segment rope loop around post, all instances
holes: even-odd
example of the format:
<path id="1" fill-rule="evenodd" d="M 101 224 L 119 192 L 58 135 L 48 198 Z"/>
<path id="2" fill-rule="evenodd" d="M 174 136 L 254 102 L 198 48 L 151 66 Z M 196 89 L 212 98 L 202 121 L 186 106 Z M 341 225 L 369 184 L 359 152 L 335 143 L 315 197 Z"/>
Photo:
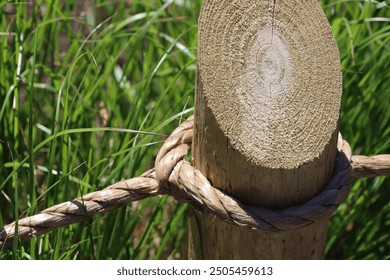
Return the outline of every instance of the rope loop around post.
<path id="1" fill-rule="evenodd" d="M 352 179 L 385 175 L 390 176 L 390 155 L 379 155 L 374 157 L 356 156 L 351 157 L 351 150 L 348 143 L 339 135 L 337 155 L 333 176 L 324 187 L 321 192 L 301 205 L 275 210 L 257 206 L 246 206 L 233 197 L 213 187 L 200 171 L 194 168 L 186 159 L 192 143 L 194 118 L 191 117 L 177 128 L 166 141 L 157 156 L 154 169 L 150 169 L 138 177 L 118 182 L 104 189 L 87 194 L 82 197 L 50 207 L 36 215 L 19 219 L 17 233 L 15 222 L 0 228 L 0 250 L 11 247 L 16 235 L 21 241 L 53 231 L 54 229 L 83 221 L 96 214 L 102 214 L 113 211 L 122 206 L 135 201 L 158 195 L 170 195 L 179 201 L 190 204 L 196 211 L 209 215 L 218 217 L 227 222 L 243 227 L 268 233 L 292 230 L 311 224 L 323 217 L 328 217 L 348 196 Z"/>
<path id="2" fill-rule="evenodd" d="M 259 206 L 246 206 L 224 192 L 212 187 L 211 183 L 185 159 L 190 148 L 192 137 L 193 117 L 191 117 L 175 130 L 167 140 L 157 156 L 155 164 L 156 168 L 156 177 L 162 185 L 169 186 L 167 192 L 177 199 L 191 204 L 197 211 L 220 218 L 227 222 L 252 229 L 267 232 L 272 232 L 293 230 L 315 222 L 325 216 L 329 216 L 348 196 L 352 179 L 351 150 L 348 143 L 339 136 L 337 156 L 333 176 L 321 192 L 311 199 L 300 205 L 276 210 L 269 209 Z"/>

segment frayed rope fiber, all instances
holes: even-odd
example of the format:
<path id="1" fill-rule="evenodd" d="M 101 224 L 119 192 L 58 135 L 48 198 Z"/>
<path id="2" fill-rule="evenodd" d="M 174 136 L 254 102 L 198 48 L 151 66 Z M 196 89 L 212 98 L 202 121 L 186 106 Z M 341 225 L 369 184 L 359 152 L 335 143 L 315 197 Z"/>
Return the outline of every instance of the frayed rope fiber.
<path id="1" fill-rule="evenodd" d="M 83 221 L 95 214 L 105 214 L 131 202 L 158 195 L 171 195 L 178 201 L 190 204 L 196 211 L 212 216 L 216 216 L 229 223 L 255 230 L 267 232 L 290 231 L 311 224 L 323 217 L 328 216 L 335 211 L 340 204 L 346 200 L 350 191 L 351 180 L 355 177 L 370 177 L 384 175 L 390 175 L 390 155 L 381 155 L 373 157 L 358 156 L 352 157 L 349 144 L 339 136 L 337 156 L 333 176 L 321 192 L 311 199 L 300 205 L 278 210 L 272 210 L 261 207 L 243 205 L 237 200 L 226 193 L 214 188 L 206 178 L 185 159 L 191 146 L 193 134 L 193 116 L 176 128 L 160 150 L 157 156 L 154 168 L 135 178 L 119 182 L 99 191 L 93 192 L 76 199 L 53 206 L 36 215 L 20 219 L 0 229 L 0 250 L 11 246 L 16 235 L 21 241 L 50 232 L 54 229 Z"/>

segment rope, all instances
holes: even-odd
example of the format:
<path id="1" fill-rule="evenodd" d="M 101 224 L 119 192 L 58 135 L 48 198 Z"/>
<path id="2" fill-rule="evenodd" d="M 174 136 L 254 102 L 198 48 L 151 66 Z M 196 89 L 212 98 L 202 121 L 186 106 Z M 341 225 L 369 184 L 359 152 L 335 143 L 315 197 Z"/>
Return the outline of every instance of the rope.
<path id="1" fill-rule="evenodd" d="M 83 221 L 96 214 L 105 214 L 131 202 L 153 196 L 166 194 L 173 196 L 176 200 L 190 204 L 196 211 L 209 215 L 218 217 L 229 223 L 255 230 L 259 230 L 266 233 L 293 230 L 313 223 L 323 217 L 329 216 L 349 195 L 352 178 L 390 175 L 390 155 L 383 155 L 372 157 L 355 156 L 351 157 L 351 150 L 348 143 L 339 136 L 337 157 L 333 176 L 321 192 L 308 201 L 301 205 L 279 210 L 272 210 L 261 207 L 249 206 L 244 205 L 226 193 L 212 187 L 209 181 L 185 159 L 191 146 L 193 131 L 193 116 L 176 128 L 160 150 L 157 156 L 154 169 L 149 170 L 140 176 L 135 178 L 119 182 L 99 191 L 93 192 L 79 198 L 53 206 L 36 215 L 17 220 L 17 236 L 21 241 L 50 232 L 54 229 Z M 14 222 L 0 229 L 0 249 L 11 247 L 16 233 L 16 223 Z"/>
<path id="2" fill-rule="evenodd" d="M 366 156 L 362 156 L 354 156 L 352 157 L 353 177 L 358 178 L 367 178 L 381 176 L 390 176 L 390 155 L 379 155 L 370 157 Z"/>

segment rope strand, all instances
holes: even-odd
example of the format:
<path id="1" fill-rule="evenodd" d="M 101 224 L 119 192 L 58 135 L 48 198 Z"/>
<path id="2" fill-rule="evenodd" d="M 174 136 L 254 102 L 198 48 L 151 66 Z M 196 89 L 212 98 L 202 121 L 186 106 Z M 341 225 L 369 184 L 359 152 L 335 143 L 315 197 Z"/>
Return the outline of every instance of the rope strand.
<path id="1" fill-rule="evenodd" d="M 279 210 L 272 210 L 261 207 L 243 205 L 234 198 L 223 192 L 212 187 L 211 183 L 203 176 L 201 172 L 193 167 L 185 159 L 191 146 L 193 130 L 193 117 L 190 117 L 173 132 L 158 153 L 155 164 L 155 169 L 149 170 L 140 176 L 132 179 L 121 181 L 102 190 L 93 192 L 76 199 L 53 206 L 36 215 L 18 220 L 18 230 L 17 237 L 22 241 L 47 233 L 57 228 L 80 222 L 85 220 L 93 215 L 102 214 L 113 211 L 126 204 L 152 196 L 167 194 L 173 196 L 176 200 L 190 204 L 197 211 L 209 215 L 216 216 L 227 222 L 251 229 L 269 233 L 296 229 L 312 223 L 325 216 L 329 216 L 348 197 L 352 178 L 364 178 L 385 175 L 390 175 L 390 155 L 381 155 L 372 157 L 358 156 L 351 157 L 351 151 L 347 142 L 340 135 L 338 143 L 338 153 L 333 176 L 321 192 L 304 204 Z M 6 249 L 10 247 L 15 237 L 15 222 L 0 228 L 0 249 Z"/>

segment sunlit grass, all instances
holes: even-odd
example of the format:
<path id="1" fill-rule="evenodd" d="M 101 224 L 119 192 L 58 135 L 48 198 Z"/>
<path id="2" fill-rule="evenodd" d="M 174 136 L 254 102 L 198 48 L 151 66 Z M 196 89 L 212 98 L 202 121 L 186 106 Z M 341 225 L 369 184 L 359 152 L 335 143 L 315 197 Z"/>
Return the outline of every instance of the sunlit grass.
<path id="1" fill-rule="evenodd" d="M 197 15 L 193 12 L 201 10 L 199 2 L 182 5 L 169 0 L 164 3 L 144 1 L 121 2 L 95 1 L 94 7 L 83 1 L 40 1 L 35 5 L 28 1 L 1 4 L 0 73 L 1 102 L 0 107 L 0 161 L 1 167 L 0 226 L 22 217 L 36 213 L 47 207 L 104 187 L 120 180 L 138 175 L 153 166 L 153 160 L 166 135 L 192 112 L 195 74 L 196 28 Z M 3 258 L 26 259 L 94 259 L 179 258 L 186 229 L 186 207 L 165 198 L 150 199 L 125 207 L 104 217 L 95 217 L 84 223 L 59 230 L 21 245 L 16 239 L 12 252 L 1 252 Z"/>

